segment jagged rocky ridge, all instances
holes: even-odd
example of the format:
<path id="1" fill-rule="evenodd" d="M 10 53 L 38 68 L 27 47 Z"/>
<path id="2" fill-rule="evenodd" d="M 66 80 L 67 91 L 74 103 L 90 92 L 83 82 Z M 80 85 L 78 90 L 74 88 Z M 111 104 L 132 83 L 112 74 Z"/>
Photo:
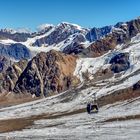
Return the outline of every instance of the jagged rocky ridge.
<path id="1" fill-rule="evenodd" d="M 8 45 L 18 44 L 16 45 L 22 44 L 26 47 L 30 49 L 32 51 L 36 51 L 34 50 L 36 49 L 32 50 L 31 47 L 42 47 L 47 50 L 48 47 L 54 48 L 69 54 L 73 53 L 78 54 L 76 53 L 81 53 L 82 49 L 84 54 L 93 55 L 97 56 L 101 55 L 109 50 L 114 49 L 117 44 L 128 43 L 132 37 L 139 33 L 139 22 L 140 18 L 124 23 L 118 23 L 114 26 L 106 26 L 101 28 L 97 28 L 89 29 L 83 28 L 77 25 L 64 22 L 59 24 L 56 26 L 49 26 L 45 28 L 45 29 L 38 32 L 32 33 L 18 33 L 19 32 L 14 33 L 10 33 L 4 30 L 1 30 L 1 38 L 0 40 L 6 39 L 10 39 L 16 42 L 12 43 L 8 43 Z M 28 34 L 26 38 L 27 39 L 23 39 L 22 35 L 23 34 L 23 35 Z M 14 36 L 18 37 L 22 39 L 14 39 Z M 4 42 L 0 41 L 4 46 L 6 45 Z M 2 34 L 7 34 L 7 36 L 6 37 Z M 90 47 L 88 47 L 90 42 L 91 43 Z"/>
<path id="2" fill-rule="evenodd" d="M 12 61 L 7 58 L 4 56 L 0 56 L 0 73 L 6 70 L 8 67 L 9 66 L 11 65 Z"/>
<path id="3" fill-rule="evenodd" d="M 84 49 L 83 50 L 83 54 L 93 57 L 101 56 L 102 55 L 109 51 L 109 50 L 113 50 L 118 44 L 124 44 L 128 45 L 131 40 L 131 38 L 135 36 L 139 33 L 140 33 L 140 19 L 138 18 L 139 19 L 132 20 L 129 22 L 124 23 L 120 24 L 117 25 L 117 28 L 114 28 L 111 33 L 107 34 L 103 39 L 98 40 L 91 44 L 88 48 Z"/>
<path id="4" fill-rule="evenodd" d="M 52 50 L 46 53 L 44 52 L 39 53 L 28 62 L 26 61 L 23 68 L 19 64 L 17 68 L 13 65 L 5 68 L 6 72 L 1 72 L 1 80 L 0 78 L 1 86 L 1 92 L 8 92 L 12 91 L 16 93 L 40 96 L 47 96 L 51 95 L 56 94 L 69 89 L 74 86 L 77 86 L 80 82 L 80 78 L 76 75 L 74 73 L 77 65 L 77 61 L 82 57 L 87 58 L 91 57 L 92 58 L 102 56 L 107 53 L 111 50 L 113 51 L 117 45 L 122 45 L 127 48 L 130 44 L 131 38 L 137 35 L 140 31 L 140 19 L 136 19 L 129 22 L 116 24 L 113 28 L 111 26 L 99 29 L 93 29 L 93 31 L 96 35 L 95 39 L 92 38 L 94 42 L 89 45 L 85 46 L 86 45 L 80 42 L 86 42 L 86 35 L 88 34 L 88 30 L 82 29 L 80 27 L 73 25 L 72 26 L 65 23 L 59 25 L 55 31 L 53 26 L 52 26 L 44 31 L 40 32 L 40 36 L 45 33 L 50 32 L 50 34 L 46 36 L 43 35 L 43 41 L 46 42 L 35 43 L 37 41 L 42 40 L 42 37 L 36 40 L 34 40 L 35 46 L 39 46 L 43 43 L 51 45 L 63 42 L 63 53 L 61 52 Z M 110 60 L 105 63 L 111 66 L 107 68 L 108 69 L 104 68 L 96 72 L 94 76 L 98 79 L 101 79 L 110 72 L 110 75 L 115 75 L 115 73 L 120 73 L 129 69 L 131 65 L 129 58 L 130 54 L 125 52 L 117 53 L 114 55 L 110 52 Z M 31 57 L 29 47 L 26 49 L 22 43 L 19 43 L 18 49 L 15 47 L 17 44 L 9 44 L 9 49 L 12 45 L 17 52 L 12 56 L 18 60 L 25 58 L 30 59 Z M 90 80 L 90 74 L 87 69 L 86 71 L 82 72 L 82 76 L 83 76 L 88 80 Z M 72 44 L 68 43 L 65 47 L 65 43 L 69 42 L 69 37 L 73 37 L 72 40 Z M 11 52 L 5 53 L 0 53 L 8 56 L 12 54 L 13 48 Z M 3 64 L 1 62 L 1 69 L 3 68 Z M 55 36 L 54 43 L 53 40 L 54 35 Z M 65 32 L 62 32 L 64 28 Z M 67 55 L 69 54 L 75 54 L 73 55 Z M 3 83 L 3 79 L 7 79 L 4 81 Z M 0 49 L 1 50 L 5 49 Z"/>
<path id="5" fill-rule="evenodd" d="M 33 95 L 33 94 L 37 96 L 47 96 L 62 92 L 72 87 L 77 85 L 79 81 L 78 80 L 73 74 L 73 73 L 75 69 L 77 56 L 67 55 L 63 54 L 63 53 L 52 50 L 51 51 L 47 53 L 43 53 L 43 52 L 34 57 L 28 64 L 26 68 L 20 76 L 17 81 L 15 86 L 14 91 L 16 93 L 24 93 L 22 94 L 29 93 Z"/>
<path id="6" fill-rule="evenodd" d="M 30 33 L 20 33 L 12 31 L 2 30 L 0 32 L 0 43 L 6 48 L 7 45 L 11 46 L 13 45 L 20 46 L 18 45 L 23 45 L 28 48 L 32 52 L 36 51 L 36 50 L 40 52 L 42 50 L 40 49 L 39 51 L 38 47 L 43 47 L 44 50 L 48 51 L 48 48 L 51 47 L 51 48 L 59 50 L 69 54 L 72 53 L 76 53 L 74 54 L 80 53 L 83 48 L 85 48 L 85 44 L 88 42 L 94 41 L 104 36 L 110 31 L 111 31 L 111 27 L 104 27 L 100 29 L 98 27 L 96 30 L 83 28 L 77 25 L 64 22 L 62 22 L 56 26 L 52 26 L 52 25 L 46 27 L 38 32 Z M 92 39 L 90 38 L 96 38 L 94 39 L 90 40 Z M 13 55 L 11 56 L 8 57 L 13 57 Z M 90 37 L 89 35 L 90 32 Z"/>
<path id="7" fill-rule="evenodd" d="M 53 29 L 49 35 L 42 38 L 36 40 L 33 44 L 33 46 L 39 46 L 39 47 L 45 44 L 49 46 L 49 45 L 58 44 L 63 41 L 65 40 L 68 41 L 68 39 L 70 36 L 76 38 L 77 34 L 80 34 L 84 36 L 88 31 L 88 29 L 83 29 L 85 28 L 78 27 L 75 25 L 67 23 L 63 22 L 65 23 L 62 23 L 58 25 L 57 26 L 52 28 Z M 84 41 L 83 42 L 87 39 L 83 40 L 80 42 Z"/>
<path id="8" fill-rule="evenodd" d="M 11 61 L 9 65 L 8 63 L 7 66 L 4 67 L 3 71 L 0 71 L 0 93 L 7 93 L 13 91 L 15 85 L 19 77 L 26 67 L 28 62 L 27 60 L 20 60 L 19 62 L 15 62 Z M 5 66 L 6 63 L 4 63 Z M 3 59 L 5 59 L 4 57 Z"/>
<path id="9" fill-rule="evenodd" d="M 32 56 L 30 51 L 26 46 L 19 43 L 13 44 L 1 44 L 0 42 L 0 55 L 2 56 L 6 56 L 8 59 L 8 57 L 12 59 L 18 60 L 25 59 L 30 59 L 31 57 Z"/>

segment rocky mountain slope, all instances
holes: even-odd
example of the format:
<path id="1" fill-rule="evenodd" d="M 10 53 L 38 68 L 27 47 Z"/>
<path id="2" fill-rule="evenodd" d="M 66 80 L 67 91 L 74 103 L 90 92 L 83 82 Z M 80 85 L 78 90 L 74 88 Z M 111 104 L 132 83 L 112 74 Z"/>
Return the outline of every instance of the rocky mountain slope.
<path id="1" fill-rule="evenodd" d="M 18 61 L 22 59 L 30 59 L 32 56 L 30 51 L 26 46 L 19 43 L 13 44 L 6 44 L 0 43 L 0 54 L 1 56 L 5 56 L 10 59 L 17 60 L 15 61 L 19 60 Z"/>
<path id="2" fill-rule="evenodd" d="M 15 86 L 14 91 L 16 93 L 20 93 L 22 94 L 29 93 L 33 95 L 33 94 L 37 96 L 46 96 L 56 94 L 68 89 L 77 84 L 78 84 L 78 79 L 73 74 L 74 71 L 76 66 L 76 61 L 77 57 L 75 56 L 70 55 L 66 55 L 62 53 L 52 50 L 50 52 L 46 53 L 40 53 L 31 60 L 28 64 L 26 68 L 20 76 L 17 81 Z"/>
<path id="3" fill-rule="evenodd" d="M 107 77 L 113 76 L 117 73 L 122 73 L 120 72 L 126 71 L 131 68 L 131 63 L 129 59 L 131 54 L 127 51 L 125 52 L 129 46 L 133 45 L 132 38 L 137 38 L 134 41 L 139 39 L 138 34 L 140 31 L 140 18 L 124 23 L 119 23 L 114 26 L 108 26 L 101 28 L 86 29 L 74 24 L 66 23 L 64 22 L 56 26 L 48 25 L 37 33 L 27 33 L 31 36 L 24 42 L 16 43 L 15 40 L 10 40 L 9 37 L 7 41 L 2 39 L 0 42 L 2 47 L 0 49 L 1 54 L 5 57 L 10 58 L 10 61 L 26 59 L 29 61 L 26 67 L 18 68 L 23 70 L 21 70 L 20 74 L 16 73 L 15 68 L 12 72 L 12 74 L 14 70 L 16 76 L 9 76 L 13 78 L 11 80 L 10 85 L 3 87 L 8 84 L 1 84 L 1 89 L 11 86 L 10 90 L 6 91 L 13 91 L 16 93 L 29 93 L 32 95 L 41 96 L 52 95 L 63 91 L 68 89 L 72 86 L 76 85 L 85 79 L 90 80 L 94 78 L 96 80 L 103 79 Z M 4 68 L 5 63 L 1 60 L 1 69 Z M 6 72 L 12 67 L 8 64 L 10 66 L 5 68 Z M 3 78 L 6 79 L 6 77 L 1 76 L 1 83 L 3 83 Z M 32 52 L 35 51 L 37 47 L 40 50 L 35 53 Z M 53 48 L 58 51 L 49 51 Z M 72 54 L 72 53 L 76 55 L 64 55 L 67 54 Z M 6 32 L 10 34 L 14 34 L 16 33 Z M 10 75 L 5 73 L 0 75 Z M 58 52 L 60 50 L 64 53 Z M 46 46 L 41 46 L 44 44 Z M 97 64 L 98 60 L 100 62 Z M 39 51 L 44 51 L 44 53 L 42 52 Z M 10 72 L 11 75 L 11 69 Z"/>
<path id="4" fill-rule="evenodd" d="M 0 32 L 0 39 L 1 49 L 5 50 L 1 52 L 1 55 L 5 55 L 5 53 L 8 53 L 8 57 L 14 57 L 14 59 L 19 60 L 20 58 L 15 56 L 17 50 L 13 50 L 14 53 L 10 54 L 10 48 L 14 45 L 21 47 L 19 48 L 24 48 L 27 50 L 26 53 L 30 50 L 32 55 L 29 57 L 32 57 L 36 55 L 36 53 L 43 51 L 47 52 L 52 49 L 52 48 L 69 54 L 70 53 L 77 53 L 81 52 L 80 50 L 88 46 L 89 43 L 98 39 L 99 39 L 104 36 L 111 31 L 111 26 L 107 27 L 104 27 L 100 29 L 89 29 L 83 28 L 78 25 L 65 22 L 63 22 L 55 26 L 51 25 L 43 26 L 43 28 L 37 32 L 32 33 L 13 31 L 15 30 L 2 29 Z M 27 55 L 22 57 L 27 58 Z M 9 48 L 6 46 L 10 46 Z M 26 52 L 22 52 L 22 54 L 24 53 Z"/>
<path id="5" fill-rule="evenodd" d="M 1 72 L 5 71 L 8 67 L 9 66 L 11 65 L 12 61 L 11 61 L 7 58 L 4 56 L 0 56 L 0 72 Z"/>
<path id="6" fill-rule="evenodd" d="M 8 65 L 3 67 L 3 71 L 0 72 L 0 93 L 8 93 L 12 91 L 13 90 L 16 83 L 19 77 L 23 71 L 26 67 L 28 62 L 27 60 L 21 60 L 18 62 L 11 62 L 11 64 L 7 64 Z M 5 66 L 6 63 L 4 63 Z"/>
<path id="7" fill-rule="evenodd" d="M 139 22 L 140 18 L 124 23 L 117 23 L 116 25 L 112 26 L 107 26 L 100 28 L 95 28 L 89 29 L 83 28 L 78 25 L 65 22 L 60 23 L 56 26 L 50 25 L 48 25 L 41 29 L 40 31 L 32 33 L 23 32 L 18 32 L 4 29 L 0 31 L 0 42 L 1 50 L 3 49 L 5 50 L 0 53 L 4 55 L 6 51 L 9 55 L 9 57 L 14 57 L 16 59 L 21 59 L 15 55 L 13 56 L 13 53 L 16 54 L 16 49 L 15 51 L 14 49 L 12 54 L 8 53 L 12 50 L 9 49 L 14 45 L 19 46 L 19 48 L 23 48 L 27 50 L 27 48 L 31 51 L 32 57 L 35 55 L 33 52 L 41 52 L 42 50 L 46 52 L 52 49 L 52 48 L 57 50 L 62 51 L 65 53 L 73 53 L 77 54 L 84 50 L 84 53 L 92 55 L 101 55 L 109 50 L 114 49 L 117 44 L 128 43 L 132 37 L 139 33 Z M 21 56 L 27 58 L 26 54 L 25 56 Z M 7 45 L 9 46 L 11 47 L 7 47 Z"/>
<path id="8" fill-rule="evenodd" d="M 11 100 L 11 96 L 16 99 L 20 98 L 22 100 L 27 97 L 31 97 L 39 100 L 10 107 L 0 108 L 0 133 L 1 138 L 5 138 L 18 139 L 44 139 L 49 138 L 56 139 L 60 138 L 73 139 L 93 139 L 94 136 L 98 139 L 114 139 L 114 135 L 116 135 L 118 139 L 138 139 L 140 135 L 139 127 L 140 111 L 139 113 L 140 105 L 140 19 L 138 18 L 125 23 L 119 23 L 114 26 L 109 26 L 101 28 L 85 29 L 74 24 L 62 23 L 56 26 L 45 26 L 45 29 L 33 34 L 25 41 L 18 42 L 22 46 L 19 50 L 15 47 L 17 51 L 12 52 L 13 48 L 9 53 L 8 51 L 11 46 L 17 46 L 17 41 L 16 40 L 6 39 L 8 40 L 2 39 L 0 41 L 4 49 L 0 49 L 2 56 L 0 58 L 0 94 L 1 99 L 3 94 Z M 93 102 L 96 97 L 99 108 L 99 113 L 88 115 L 86 112 L 86 106 L 88 102 Z M 29 53 L 25 53 L 26 48 Z M 22 60 L 23 58 L 27 58 L 27 60 Z M 3 51 L 6 46 L 7 50 Z M 19 125 L 16 125 L 17 121 Z"/>
<path id="9" fill-rule="evenodd" d="M 112 32 L 107 35 L 104 38 L 94 42 L 94 43 L 91 44 L 88 48 L 83 51 L 85 54 L 86 55 L 94 57 L 102 55 L 110 50 L 116 49 L 115 48 L 116 46 L 122 44 L 126 44 L 126 46 L 128 45 L 131 40 L 131 38 L 135 36 L 139 33 L 140 33 L 140 19 L 138 18 L 139 19 L 132 20 L 132 21 L 120 24 L 119 24 L 117 28 L 115 26 L 112 31 Z"/>

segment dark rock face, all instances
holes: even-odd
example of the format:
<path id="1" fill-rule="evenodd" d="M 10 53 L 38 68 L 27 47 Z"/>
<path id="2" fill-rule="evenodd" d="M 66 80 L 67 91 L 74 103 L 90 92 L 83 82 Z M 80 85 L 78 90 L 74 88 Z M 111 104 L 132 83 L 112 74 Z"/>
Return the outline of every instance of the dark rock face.
<path id="1" fill-rule="evenodd" d="M 6 70 L 8 67 L 9 66 L 11 65 L 12 61 L 7 58 L 3 56 L 0 56 L 0 73 Z"/>
<path id="2" fill-rule="evenodd" d="M 35 46 L 39 46 L 39 47 L 44 44 L 50 45 L 57 44 L 67 39 L 70 35 L 74 35 L 76 33 L 86 34 L 87 33 L 86 29 L 80 30 L 78 29 L 74 26 L 70 24 L 65 23 L 61 23 L 61 24 L 55 27 L 54 31 L 53 31 L 47 36 L 36 40 L 36 42 L 32 45 Z"/>
<path id="3" fill-rule="evenodd" d="M 111 32 L 112 26 L 106 26 L 102 28 L 93 28 L 87 33 L 86 38 L 91 42 L 95 41 L 100 39 L 106 35 Z"/>
<path id="4" fill-rule="evenodd" d="M 72 86 L 78 83 L 78 79 L 72 75 L 75 69 L 77 57 L 70 55 L 66 55 L 62 53 L 58 52 L 51 50 L 53 51 L 51 51 L 47 53 L 43 53 L 43 52 L 39 54 L 31 60 L 28 64 L 26 68 L 19 78 L 14 89 L 14 92 L 17 93 L 29 93 L 33 95 L 34 94 L 37 96 L 47 96 L 55 94 L 63 91 L 68 89 Z"/>
<path id="5" fill-rule="evenodd" d="M 82 51 L 82 54 L 86 55 L 84 56 L 96 57 L 100 56 L 108 52 L 108 51 L 113 49 L 114 48 L 115 48 L 116 41 L 115 40 L 111 40 L 113 39 L 109 37 L 104 39 L 98 40 L 96 41 L 87 48 Z"/>
<path id="6" fill-rule="evenodd" d="M 30 59 L 31 58 L 31 54 L 29 49 L 25 46 L 19 43 L 14 44 L 8 45 L 0 44 L 0 55 L 7 56 L 5 57 L 10 57 L 17 60 L 26 59 Z"/>
<path id="7" fill-rule="evenodd" d="M 133 85 L 133 90 L 139 90 L 140 88 L 140 81 L 137 82 L 137 83 Z"/>
<path id="8" fill-rule="evenodd" d="M 127 22 L 128 26 L 128 32 L 130 37 L 134 37 L 136 34 L 140 32 L 140 19 L 135 19 L 137 20 L 133 20 L 129 22 Z"/>
<path id="9" fill-rule="evenodd" d="M 84 47 L 81 43 L 81 42 L 85 42 L 86 41 L 85 37 L 81 34 L 79 34 L 74 37 L 76 38 L 74 38 L 72 43 L 67 46 L 63 49 L 63 52 L 67 54 L 73 54 L 71 53 L 76 54 L 77 54 L 81 52 L 84 48 Z"/>
<path id="10" fill-rule="evenodd" d="M 84 48 L 84 45 L 83 45 L 79 43 L 75 42 L 69 45 L 65 48 L 64 48 L 63 52 L 67 54 L 77 54 L 81 53 Z"/>
<path id="11" fill-rule="evenodd" d="M 28 61 L 26 60 L 22 60 L 18 62 L 15 62 L 6 69 L 0 73 L 0 93 L 7 93 L 13 90 L 14 87 L 18 79 L 18 78 L 21 74 L 27 65 Z"/>
<path id="12" fill-rule="evenodd" d="M 111 71 L 113 71 L 115 73 L 119 73 L 119 72 L 127 70 L 129 67 L 130 69 L 129 55 L 128 53 L 121 53 L 116 55 L 110 60 L 109 64 L 110 62 L 111 66 Z"/>

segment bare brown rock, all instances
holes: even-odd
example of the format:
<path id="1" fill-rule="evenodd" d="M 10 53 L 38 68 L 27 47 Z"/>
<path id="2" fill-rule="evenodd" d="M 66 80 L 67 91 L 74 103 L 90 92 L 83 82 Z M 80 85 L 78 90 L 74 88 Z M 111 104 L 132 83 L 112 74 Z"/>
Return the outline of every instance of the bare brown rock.
<path id="1" fill-rule="evenodd" d="M 12 61 L 6 57 L 4 56 L 0 56 L 0 73 L 6 70 L 8 67 L 9 66 L 12 64 Z"/>
<path id="2" fill-rule="evenodd" d="M 41 52 L 43 53 L 40 53 L 29 62 L 26 68 L 19 78 L 14 89 L 14 92 L 17 93 L 29 93 L 33 95 L 34 94 L 37 96 L 47 96 L 59 93 L 68 89 L 72 86 L 76 85 L 79 81 L 78 80 L 73 74 L 74 71 L 76 66 L 76 61 L 77 57 L 72 55 L 68 55 L 52 50 L 51 51 L 47 53 Z"/>
<path id="3" fill-rule="evenodd" d="M 13 63 L 11 66 L 7 67 L 7 69 L 1 73 L 0 74 L 0 93 L 7 93 L 13 90 L 16 83 L 18 79 L 18 78 L 26 67 L 28 62 L 27 60 L 21 60 L 21 61 Z"/>

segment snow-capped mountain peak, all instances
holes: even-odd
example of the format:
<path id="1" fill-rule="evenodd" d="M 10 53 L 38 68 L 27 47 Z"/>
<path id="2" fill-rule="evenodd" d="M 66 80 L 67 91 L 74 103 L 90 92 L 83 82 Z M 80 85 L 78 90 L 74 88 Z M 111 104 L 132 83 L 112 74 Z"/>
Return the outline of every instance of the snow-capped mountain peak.
<path id="1" fill-rule="evenodd" d="M 66 27 L 78 29 L 76 30 L 83 30 L 87 29 L 80 26 L 80 25 L 67 22 L 63 22 L 59 23 L 56 27 L 61 27 L 62 26 L 66 28 Z"/>
<path id="2" fill-rule="evenodd" d="M 54 27 L 54 25 L 52 24 L 42 24 L 37 27 L 37 31 L 40 31 L 38 32 L 43 31 L 49 28 Z"/>

